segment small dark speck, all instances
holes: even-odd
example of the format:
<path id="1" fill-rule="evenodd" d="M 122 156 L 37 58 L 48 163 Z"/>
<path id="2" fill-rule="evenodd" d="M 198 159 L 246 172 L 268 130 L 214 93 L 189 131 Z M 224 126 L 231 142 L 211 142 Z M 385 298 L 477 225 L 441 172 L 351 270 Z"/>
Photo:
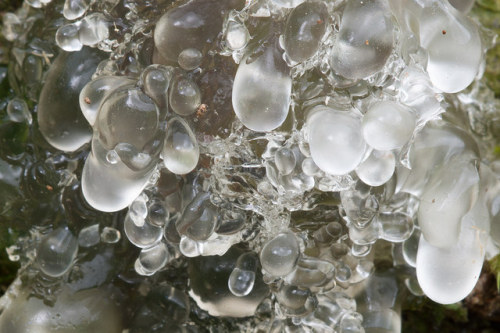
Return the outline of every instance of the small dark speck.
<path id="1" fill-rule="evenodd" d="M 446 35 L 447 31 L 446 33 L 446 30 L 442 30 L 442 34 L 445 35 Z"/>

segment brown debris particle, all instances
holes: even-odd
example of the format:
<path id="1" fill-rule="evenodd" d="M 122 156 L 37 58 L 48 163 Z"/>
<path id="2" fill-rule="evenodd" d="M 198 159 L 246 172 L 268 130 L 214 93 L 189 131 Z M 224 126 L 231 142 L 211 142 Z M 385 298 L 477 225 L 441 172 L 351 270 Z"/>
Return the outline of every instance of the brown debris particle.
<path id="1" fill-rule="evenodd" d="M 442 34 L 445 35 L 446 35 L 447 31 L 446 33 L 446 30 L 442 30 Z"/>
<path id="2" fill-rule="evenodd" d="M 46 189 L 50 191 L 53 191 L 53 187 L 50 185 L 46 185 Z"/>
<path id="3" fill-rule="evenodd" d="M 199 118 L 203 117 L 208 111 L 207 105 L 205 104 L 200 104 L 196 112 L 196 117 Z"/>
<path id="4" fill-rule="evenodd" d="M 365 40 L 365 45 L 369 46 L 367 45 L 369 45 L 369 40 Z"/>
<path id="5" fill-rule="evenodd" d="M 90 98 L 86 96 L 84 99 L 84 102 L 87 104 L 91 104 L 91 102 Z"/>

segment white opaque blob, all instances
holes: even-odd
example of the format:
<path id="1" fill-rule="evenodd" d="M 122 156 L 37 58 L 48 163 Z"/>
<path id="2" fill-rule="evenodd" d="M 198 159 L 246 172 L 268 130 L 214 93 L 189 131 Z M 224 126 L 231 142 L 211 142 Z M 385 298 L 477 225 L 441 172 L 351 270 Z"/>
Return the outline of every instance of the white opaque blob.
<path id="1" fill-rule="evenodd" d="M 426 184 L 421 200 L 418 212 L 418 220 L 423 235 L 428 243 L 436 247 L 448 248 L 454 246 L 458 240 L 460 231 L 460 222 L 462 218 L 472 207 L 477 199 L 478 192 L 479 178 L 477 169 L 473 161 L 456 158 L 435 171 L 433 175 Z"/>
<path id="2" fill-rule="evenodd" d="M 248 30 L 243 23 L 232 20 L 228 23 L 227 28 L 225 39 L 228 47 L 232 50 L 239 50 L 244 48 L 247 44 L 250 38 Z"/>
<path id="3" fill-rule="evenodd" d="M 287 65 L 282 58 L 281 54 L 274 45 L 270 45 L 257 59 L 250 63 L 247 63 L 248 59 L 243 60 L 239 66 L 233 83 L 232 104 L 237 117 L 246 127 L 252 130 L 262 132 L 268 132 L 280 126 L 285 120 L 288 114 L 291 98 L 291 92 L 292 82 Z"/>
<path id="4" fill-rule="evenodd" d="M 409 140 L 415 128 L 416 121 L 414 113 L 408 108 L 398 103 L 390 101 L 383 101 L 372 106 L 366 113 L 363 118 L 362 124 L 363 130 L 363 135 L 368 145 L 378 150 L 390 150 L 400 148 Z"/>
<path id="5" fill-rule="evenodd" d="M 381 70 L 387 61 L 393 49 L 393 25 L 390 16 L 390 11 L 385 5 L 383 1 L 377 0 L 352 0 L 347 2 L 343 13 L 339 31 L 336 36 L 336 41 L 333 50 L 333 55 L 331 61 L 332 68 L 339 74 L 346 78 L 353 79 L 359 79 L 367 77 Z"/>
<path id="6" fill-rule="evenodd" d="M 379 186 L 384 184 L 389 181 L 394 173 L 396 162 L 395 155 L 390 151 L 383 151 L 373 150 L 367 159 L 362 162 L 356 169 L 356 173 L 361 180 L 366 184 L 372 186 Z"/>
<path id="7" fill-rule="evenodd" d="M 427 69 L 430 79 L 436 88 L 447 93 L 455 93 L 461 91 L 471 84 L 478 72 L 482 59 L 482 45 L 478 27 L 474 22 L 456 10 L 446 1 L 433 0 L 431 5 L 423 9 L 419 22 L 420 44 L 428 52 Z"/>
<path id="8" fill-rule="evenodd" d="M 306 0 L 271 0 L 274 4 L 284 8 L 293 8 L 304 2 Z"/>
<path id="9" fill-rule="evenodd" d="M 467 296 L 475 286 L 480 275 L 486 251 L 486 246 L 489 230 L 489 218 L 487 209 L 482 200 L 478 200 L 472 210 L 464 216 L 458 242 L 453 246 L 447 249 L 432 246 L 421 235 L 417 256 L 417 264 L 416 269 L 418 281 L 425 294 L 434 301 L 443 304 L 450 304 L 458 302 Z"/>
<path id="10" fill-rule="evenodd" d="M 196 139 L 188 124 L 183 120 L 179 118 L 173 118 L 168 125 L 164 146 L 162 154 L 164 163 L 168 170 L 176 174 L 182 175 L 190 172 L 195 168 L 198 163 L 199 157 L 199 147 Z"/>
<path id="11" fill-rule="evenodd" d="M 99 108 L 103 100 L 114 90 L 122 86 L 135 84 L 135 80 L 124 77 L 114 76 L 101 76 L 87 83 L 80 92 L 79 99 L 79 103 L 83 114 L 91 126 L 93 126 L 95 122 Z"/>
<path id="12" fill-rule="evenodd" d="M 337 175 L 343 175 L 355 169 L 360 163 L 365 153 L 366 147 L 365 141 L 361 133 L 361 120 L 351 111 L 338 111 L 327 107 L 319 106 L 309 118 L 307 122 L 307 127 L 310 150 L 312 159 L 321 170 L 330 174 Z"/>

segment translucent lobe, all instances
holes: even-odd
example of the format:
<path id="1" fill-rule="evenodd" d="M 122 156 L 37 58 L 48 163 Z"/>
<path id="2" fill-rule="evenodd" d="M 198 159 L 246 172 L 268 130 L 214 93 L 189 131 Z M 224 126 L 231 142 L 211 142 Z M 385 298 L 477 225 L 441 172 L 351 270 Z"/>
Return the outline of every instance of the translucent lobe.
<path id="1" fill-rule="evenodd" d="M 373 150 L 366 160 L 365 160 L 355 169 L 356 173 L 361 180 L 366 184 L 372 186 L 379 186 L 384 184 L 389 181 L 394 173 L 396 162 L 394 154 L 390 151 L 383 151 Z"/>
<path id="2" fill-rule="evenodd" d="M 419 23 L 420 45 L 428 51 L 427 68 L 430 79 L 435 87 L 446 93 L 455 93 L 464 89 L 473 81 L 477 74 L 482 58 L 482 46 L 477 25 L 471 20 L 456 10 L 446 1 L 431 1 L 428 6 L 424 7 L 420 16 Z"/>
<path id="3" fill-rule="evenodd" d="M 143 86 L 144 92 L 152 99 L 153 99 L 157 106 L 161 109 L 168 105 L 168 90 L 171 84 L 172 78 L 174 74 L 174 68 L 169 66 L 158 65 L 154 64 L 149 66 L 142 71 L 140 80 Z"/>
<path id="4" fill-rule="evenodd" d="M 424 237 L 429 244 L 436 247 L 449 248 L 456 244 L 458 240 L 460 231 L 460 224 L 463 217 L 472 207 L 477 199 L 478 192 L 479 176 L 475 163 L 467 159 L 455 158 L 434 172 L 433 176 L 429 180 L 422 195 L 418 213 L 418 219 L 421 230 Z"/>
<path id="5" fill-rule="evenodd" d="M 292 82 L 288 68 L 276 46 L 271 43 L 261 55 L 251 63 L 247 63 L 248 59 L 241 62 L 239 66 L 233 83 L 232 104 L 236 115 L 243 124 L 248 128 L 255 131 L 265 132 L 270 131 L 280 126 L 287 117 L 291 100 L 291 92 Z"/>
<path id="6" fill-rule="evenodd" d="M 79 104 L 83 114 L 91 126 L 93 126 L 95 122 L 99 108 L 103 100 L 114 90 L 120 87 L 133 84 L 136 81 L 125 77 L 113 76 L 101 76 L 89 82 L 84 86 L 79 95 Z"/>
<path id="7" fill-rule="evenodd" d="M 38 249 L 36 261 L 41 271 L 45 274 L 51 277 L 57 277 L 61 276 L 69 270 L 76 257 L 78 249 L 78 239 L 66 228 L 58 228 L 53 231 L 44 237 Z"/>
<path id="8" fill-rule="evenodd" d="M 231 273 L 228 280 L 228 287 L 232 294 L 239 297 L 247 296 L 252 290 L 255 282 L 257 267 L 258 269 L 258 258 L 256 254 L 252 252 L 241 254 L 236 263 L 235 267 Z"/>
<path id="9" fill-rule="evenodd" d="M 315 111 L 307 121 L 307 127 L 309 144 L 312 158 L 318 167 L 325 172 L 335 175 L 343 175 L 353 170 L 360 164 L 365 152 L 366 144 L 361 133 L 361 120 L 350 111 L 339 111 L 331 109 L 327 107 L 317 107 Z"/>
<path id="10" fill-rule="evenodd" d="M 409 140 L 415 128 L 416 121 L 415 116 L 411 110 L 399 103 L 388 101 L 384 101 L 376 104 L 369 109 L 363 118 L 363 135 L 368 145 L 378 150 L 390 150 L 400 148 Z"/>
<path id="11" fill-rule="evenodd" d="M 83 48 L 81 51 L 69 53 L 64 52 L 60 53 L 52 64 L 41 92 L 38 107 L 38 122 L 41 133 L 52 146 L 63 151 L 75 151 L 84 144 L 90 141 L 92 133 L 90 127 L 79 109 L 79 93 L 86 83 L 90 81 L 91 77 L 101 60 L 102 54 L 95 50 L 88 48 Z"/>
<path id="12" fill-rule="evenodd" d="M 328 16 L 328 12 L 324 3 L 304 2 L 293 9 L 287 19 L 284 34 L 284 47 L 287 55 L 292 61 L 299 62 L 306 60 L 315 54 L 326 31 Z"/>
<path id="13" fill-rule="evenodd" d="M 182 175 L 191 172 L 197 165 L 199 158 L 199 147 L 196 139 L 188 124 L 183 120 L 179 118 L 173 118 L 170 122 L 168 126 L 162 155 L 165 166 L 173 173 Z"/>
<path id="14" fill-rule="evenodd" d="M 387 61 L 393 49 L 393 26 L 389 15 L 390 11 L 385 5 L 383 1 L 377 0 L 354 0 L 348 1 L 343 12 L 342 19 L 333 50 L 333 56 L 331 60 L 331 66 L 338 74 L 350 79 L 361 79 L 369 76 L 381 70 Z"/>
<path id="15" fill-rule="evenodd" d="M 65 0 L 65 1 L 63 9 L 63 14 L 65 18 L 69 20 L 73 20 L 78 18 L 82 16 L 88 8 L 89 6 L 89 1 L 87 0 Z"/>
<path id="16" fill-rule="evenodd" d="M 181 75 L 177 75 L 173 80 L 172 85 L 170 89 L 169 101 L 171 107 L 174 112 L 182 116 L 186 116 L 191 114 L 195 112 L 201 103 L 201 92 L 198 86 L 194 81 L 187 77 Z"/>
<path id="17" fill-rule="evenodd" d="M 267 242 L 262 249 L 260 253 L 260 261 L 263 269 L 271 275 L 276 277 L 288 275 L 295 267 L 300 254 L 298 242 L 294 234 L 290 232 L 282 233 Z"/>

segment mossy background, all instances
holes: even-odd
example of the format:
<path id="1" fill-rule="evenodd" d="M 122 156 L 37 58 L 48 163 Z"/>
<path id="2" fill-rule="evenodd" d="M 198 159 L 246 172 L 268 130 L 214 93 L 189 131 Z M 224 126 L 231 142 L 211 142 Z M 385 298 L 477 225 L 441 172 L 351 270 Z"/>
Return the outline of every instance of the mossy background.
<path id="1" fill-rule="evenodd" d="M 464 302 L 446 306 L 439 305 L 424 297 L 409 296 L 405 300 L 402 307 L 402 329 L 403 333 L 436 332 L 480 332 L 487 333 L 500 332 L 500 259 L 500 255 L 484 266 L 481 278 L 474 292 Z M 7 216 L 0 216 L 0 293 L 4 292 L 16 275 L 19 265 L 10 261 L 4 249 L 13 244 L 18 235 L 9 225 Z M 485 26 L 500 35 L 500 0 L 477 0 L 472 14 L 479 18 Z M 500 43 L 487 52 L 485 78 L 488 85 L 494 92 L 496 96 L 500 99 Z M 7 67 L 8 55 L 2 52 L 3 46 L 7 45 L 0 32 L 0 114 L 5 112 L 6 103 L 3 103 L 13 96 L 7 77 Z M 22 0 L 0 0 L 0 27 L 2 23 L 2 17 L 5 12 L 13 11 L 22 4 Z M 9 196 L 8 189 L 0 187 L 0 196 Z M 500 159 L 500 144 L 496 148 Z M 10 138 L 1 138 L 13 141 L 15 137 Z"/>

